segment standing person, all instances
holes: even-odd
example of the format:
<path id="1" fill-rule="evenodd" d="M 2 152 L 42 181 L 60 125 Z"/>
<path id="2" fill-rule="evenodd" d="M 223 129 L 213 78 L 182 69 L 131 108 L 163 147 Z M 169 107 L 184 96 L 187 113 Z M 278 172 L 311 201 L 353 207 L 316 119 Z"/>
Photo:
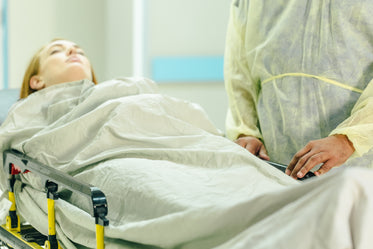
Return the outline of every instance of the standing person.
<path id="1" fill-rule="evenodd" d="M 227 33 L 225 63 L 225 80 L 229 101 L 229 109 L 226 122 L 227 136 L 252 153 L 263 159 L 290 165 L 285 172 L 295 178 L 300 178 L 313 168 L 316 175 L 322 174 L 334 167 L 342 165 L 349 157 L 360 157 L 373 147 L 373 83 L 369 83 L 373 77 L 373 20 L 370 16 L 373 10 L 373 1 L 355 1 L 343 0 L 336 3 L 330 0 L 322 1 L 286 1 L 232 0 L 230 19 Z"/>

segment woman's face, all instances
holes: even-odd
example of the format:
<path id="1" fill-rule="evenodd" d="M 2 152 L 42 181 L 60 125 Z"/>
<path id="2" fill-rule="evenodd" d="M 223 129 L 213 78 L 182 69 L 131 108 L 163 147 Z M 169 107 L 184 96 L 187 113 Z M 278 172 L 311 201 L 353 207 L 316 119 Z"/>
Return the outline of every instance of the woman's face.
<path id="1" fill-rule="evenodd" d="M 92 75 L 90 62 L 85 55 L 83 50 L 73 42 L 65 40 L 58 40 L 49 44 L 41 51 L 39 73 L 32 78 L 31 77 L 30 84 L 31 88 L 38 90 L 49 86 L 65 82 L 69 82 L 87 79 L 92 80 Z"/>

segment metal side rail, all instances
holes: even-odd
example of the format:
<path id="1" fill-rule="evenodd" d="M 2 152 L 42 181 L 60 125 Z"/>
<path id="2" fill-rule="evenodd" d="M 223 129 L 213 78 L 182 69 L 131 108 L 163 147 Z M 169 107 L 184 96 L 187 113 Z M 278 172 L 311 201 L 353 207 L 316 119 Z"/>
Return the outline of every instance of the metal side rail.
<path id="1" fill-rule="evenodd" d="M 41 245 L 45 242 L 41 243 L 41 239 L 45 240 L 46 236 L 40 235 L 40 234 L 29 236 L 29 230 L 33 229 L 32 227 L 28 226 L 22 227 L 22 229 L 21 233 L 14 231 L 9 231 L 4 224 L 0 227 L 0 241 L 4 244 L 0 244 L 0 246 L 5 246 L 9 248 L 11 245 L 11 248 L 20 249 L 40 249 L 44 248 Z"/>
<path id="2" fill-rule="evenodd" d="M 19 219 L 16 215 L 16 205 L 13 190 L 15 179 L 15 175 L 22 173 L 26 173 L 29 171 L 37 174 L 45 185 L 48 204 L 48 239 L 45 243 L 45 248 L 57 249 L 61 248 L 56 238 L 55 229 L 54 210 L 55 200 L 58 199 L 58 188 L 61 186 L 88 199 L 91 203 L 90 210 L 85 210 L 95 218 L 96 228 L 97 249 L 104 249 L 104 227 L 108 226 L 109 222 L 106 218 L 108 210 L 106 198 L 103 192 L 98 188 L 85 183 L 80 182 L 71 176 L 52 167 L 42 164 L 22 153 L 15 150 L 7 150 L 3 152 L 4 168 L 5 172 L 8 174 L 9 186 L 9 200 L 14 203 L 10 209 L 6 227 L 8 229 L 16 232 L 20 232 L 19 223 Z M 28 248 L 26 247 L 18 247 L 21 248 Z M 18 229 L 17 226 L 17 220 L 18 222 Z"/>

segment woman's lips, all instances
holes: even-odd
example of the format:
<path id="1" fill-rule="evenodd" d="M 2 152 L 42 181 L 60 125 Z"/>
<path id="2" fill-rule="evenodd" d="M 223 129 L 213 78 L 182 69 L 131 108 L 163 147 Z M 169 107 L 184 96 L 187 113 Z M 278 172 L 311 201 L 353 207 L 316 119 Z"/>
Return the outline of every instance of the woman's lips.
<path id="1" fill-rule="evenodd" d="M 81 59 L 78 57 L 76 56 L 72 56 L 68 58 L 66 62 L 81 62 Z"/>

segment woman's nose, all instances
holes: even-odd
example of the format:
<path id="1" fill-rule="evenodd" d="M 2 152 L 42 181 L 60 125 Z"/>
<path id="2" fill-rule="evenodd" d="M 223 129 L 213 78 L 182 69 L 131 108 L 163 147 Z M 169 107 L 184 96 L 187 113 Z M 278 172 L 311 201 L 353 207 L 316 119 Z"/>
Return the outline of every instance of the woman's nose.
<path id="1" fill-rule="evenodd" d="M 69 55 L 76 54 L 77 50 L 76 51 L 76 47 L 72 46 L 68 48 L 67 51 L 67 55 Z"/>

